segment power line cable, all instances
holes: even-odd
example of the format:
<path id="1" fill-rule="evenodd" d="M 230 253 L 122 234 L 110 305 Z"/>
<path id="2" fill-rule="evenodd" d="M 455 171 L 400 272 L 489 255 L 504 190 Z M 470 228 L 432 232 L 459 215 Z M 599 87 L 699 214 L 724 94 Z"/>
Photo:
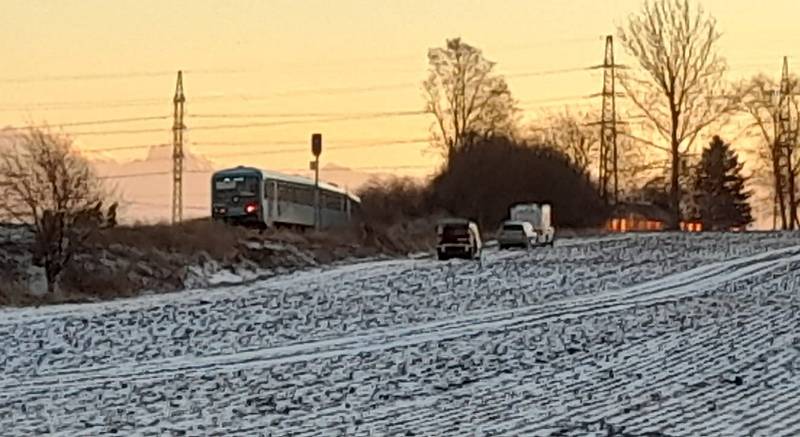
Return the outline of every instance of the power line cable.
<path id="1" fill-rule="evenodd" d="M 232 129 L 270 127 L 290 125 L 300 124 L 341 122 L 348 121 L 397 117 L 397 114 L 379 114 L 377 115 L 362 115 L 334 117 L 314 119 L 296 120 L 273 122 L 248 123 L 240 124 L 226 124 L 202 126 L 195 126 L 188 129 L 190 131 Z"/>
<path id="2" fill-rule="evenodd" d="M 572 68 L 568 68 L 549 70 L 526 72 L 506 74 L 501 75 L 507 78 L 513 78 L 532 77 L 552 75 L 565 74 L 587 71 L 591 69 L 590 67 L 576 67 Z"/>
<path id="3" fill-rule="evenodd" d="M 406 82 L 391 84 L 380 84 L 364 86 L 305 89 L 291 90 L 264 95 L 222 94 L 193 96 L 191 100 L 196 102 L 206 100 L 235 99 L 243 101 L 255 101 L 280 97 L 297 96 L 310 94 L 321 95 L 335 95 L 353 93 L 358 93 L 415 87 L 419 87 L 421 82 Z M 51 110 L 80 109 L 78 107 L 102 109 L 117 107 L 140 106 L 150 106 L 158 104 L 168 104 L 170 100 L 162 98 L 148 98 L 144 99 L 135 99 L 108 101 L 71 101 L 36 103 L 24 104 L 11 107 L 0 107 L 0 111 Z M 540 76 L 562 74 L 588 70 L 588 66 L 580 68 L 572 68 L 532 71 L 512 73 L 504 77 L 515 77 Z"/>
<path id="4" fill-rule="evenodd" d="M 354 148 L 380 147 L 394 145 L 424 143 L 431 140 L 424 138 L 417 138 L 415 139 L 407 139 L 393 140 L 389 139 L 367 140 L 350 140 L 336 141 L 335 145 L 327 146 L 327 150 L 334 150 Z M 299 147 L 292 149 L 286 149 L 293 151 L 307 151 L 308 147 L 302 146 L 303 141 L 293 140 L 281 141 L 223 142 L 193 142 L 188 144 L 199 147 L 210 146 L 216 147 L 225 146 L 251 146 L 262 147 L 278 145 L 296 145 Z M 124 146 L 118 146 L 102 148 L 80 149 L 82 153 L 94 153 L 157 148 L 163 148 L 172 147 L 172 144 L 147 144 Z"/>
<path id="5" fill-rule="evenodd" d="M 285 113 L 229 113 L 225 114 L 221 113 L 213 114 L 188 114 L 187 116 L 191 118 L 293 118 L 316 117 L 365 117 L 406 116 L 425 115 L 431 112 L 424 110 L 402 110 L 400 111 L 385 111 L 363 112 L 348 113 L 336 112 Z"/>
<path id="6" fill-rule="evenodd" d="M 369 119 L 389 118 L 410 115 L 418 115 L 426 111 L 402 111 L 400 112 L 392 112 L 354 115 L 348 115 L 337 117 L 281 121 L 235 124 L 227 124 L 200 126 L 196 126 L 186 129 L 189 131 L 235 129 L 266 127 L 275 127 L 289 125 L 315 123 L 325 123 L 351 121 Z M 159 128 L 152 128 L 150 129 L 135 129 L 127 130 L 72 132 L 71 135 L 80 136 L 134 134 L 161 132 L 169 132 L 169 129 Z"/>
<path id="7" fill-rule="evenodd" d="M 370 139 L 348 140 L 327 140 L 334 145 L 327 146 L 328 149 L 334 149 L 347 148 L 344 146 L 367 146 L 378 145 L 411 144 L 416 143 L 429 142 L 431 138 L 412 138 L 408 139 Z M 265 142 L 207 142 L 191 143 L 197 145 L 259 145 L 290 145 L 305 144 L 301 141 L 296 141 Z M 303 150 L 307 150 L 306 146 Z"/>
<path id="8" fill-rule="evenodd" d="M 92 149 L 80 149 L 81 152 L 86 153 L 94 153 L 115 151 L 144 149 L 172 147 L 172 144 L 148 144 L 146 145 L 139 145 L 123 146 L 102 148 Z"/>
<path id="9" fill-rule="evenodd" d="M 39 129 L 58 127 L 80 126 L 103 125 L 147 121 L 164 120 L 170 118 L 170 117 L 166 115 L 164 116 L 154 116 L 140 117 L 120 118 L 112 119 L 92 120 L 77 122 L 58 123 L 50 124 L 45 124 L 29 126 L 13 126 L 5 127 L 4 129 L 14 130 Z"/>
<path id="10" fill-rule="evenodd" d="M 158 207 L 171 208 L 171 204 L 165 204 L 150 202 L 146 202 L 127 200 L 122 200 L 120 203 L 124 205 L 134 205 L 147 206 Z M 209 210 L 209 207 L 193 205 L 184 205 L 182 208 L 192 210 L 201 210 L 205 211 Z"/>
<path id="11" fill-rule="evenodd" d="M 136 129 L 124 130 L 102 131 L 71 132 L 70 135 L 79 136 L 101 136 L 112 135 L 131 134 L 154 133 L 158 132 L 165 133 L 169 133 L 171 129 L 165 128 L 151 128 L 147 129 Z"/>
<path id="12" fill-rule="evenodd" d="M 12 83 L 16 84 L 42 82 L 65 81 L 104 80 L 124 79 L 133 78 L 145 78 L 167 76 L 173 76 L 176 71 L 145 71 L 143 72 L 119 73 L 113 73 L 61 75 L 30 77 L 14 77 L 0 78 L 0 83 Z M 248 72 L 245 70 L 221 69 L 199 69 L 197 70 L 183 70 L 184 73 L 197 74 L 222 74 L 241 73 Z"/>
<path id="13" fill-rule="evenodd" d="M 309 151 L 308 147 L 299 147 L 297 148 L 292 148 L 268 150 L 257 152 L 234 153 L 218 154 L 201 154 L 202 157 L 207 158 L 236 157 L 243 156 L 255 156 L 281 154 L 296 153 L 303 153 Z M 407 144 L 426 143 L 430 140 L 424 139 L 426 140 L 393 142 L 357 145 L 329 146 L 326 150 L 341 150 L 368 149 L 393 146 Z"/>
<path id="14" fill-rule="evenodd" d="M 329 169 L 331 168 L 321 168 L 320 172 L 364 171 L 377 170 L 391 170 L 414 169 L 428 169 L 432 166 L 420 165 L 397 165 L 395 166 L 376 166 L 354 167 L 348 167 Z M 140 177 L 172 175 L 171 171 L 154 171 L 152 172 L 144 172 L 125 174 L 101 176 L 97 178 L 103 180 L 118 179 L 123 179 Z M 217 170 L 185 170 L 184 173 L 205 174 L 213 173 Z M 283 168 L 274 170 L 285 172 L 301 172 L 308 171 L 307 169 L 293 168 Z"/>

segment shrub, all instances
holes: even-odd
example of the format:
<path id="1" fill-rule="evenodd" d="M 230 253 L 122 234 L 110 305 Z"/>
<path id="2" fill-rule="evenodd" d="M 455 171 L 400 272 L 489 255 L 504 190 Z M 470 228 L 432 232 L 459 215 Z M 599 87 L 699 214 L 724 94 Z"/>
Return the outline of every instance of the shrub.
<path id="1" fill-rule="evenodd" d="M 475 220 L 483 227 L 494 228 L 507 217 L 509 208 L 513 203 L 528 202 L 550 202 L 553 207 L 553 221 L 558 227 L 575 228 L 593 227 L 603 223 L 608 215 L 608 210 L 591 181 L 587 179 L 581 169 L 574 165 L 564 154 L 546 146 L 532 146 L 516 143 L 506 138 L 497 137 L 480 141 L 455 153 L 444 170 L 432 180 L 432 190 L 436 203 L 444 208 L 451 214 Z"/>

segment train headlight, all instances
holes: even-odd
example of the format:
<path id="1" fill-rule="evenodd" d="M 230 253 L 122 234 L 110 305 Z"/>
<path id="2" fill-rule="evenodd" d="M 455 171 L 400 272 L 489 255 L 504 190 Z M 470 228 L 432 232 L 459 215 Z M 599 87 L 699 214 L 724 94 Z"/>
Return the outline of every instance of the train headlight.
<path id="1" fill-rule="evenodd" d="M 250 203 L 245 206 L 245 211 L 247 214 L 251 214 L 255 213 L 258 209 L 258 205 L 255 203 Z"/>

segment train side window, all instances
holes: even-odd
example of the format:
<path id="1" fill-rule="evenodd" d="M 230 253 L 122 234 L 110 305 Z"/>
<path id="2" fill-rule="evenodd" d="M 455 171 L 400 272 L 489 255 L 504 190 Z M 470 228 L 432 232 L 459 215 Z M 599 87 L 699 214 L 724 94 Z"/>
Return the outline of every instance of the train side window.
<path id="1" fill-rule="evenodd" d="M 294 202 L 293 197 L 293 192 L 290 186 L 283 183 L 279 183 L 278 187 L 279 195 L 279 199 L 284 202 Z"/>
<path id="2" fill-rule="evenodd" d="M 334 210 L 341 210 L 342 205 L 341 202 L 341 196 L 336 193 L 323 192 L 323 200 L 322 204 L 324 208 Z"/>
<path id="3" fill-rule="evenodd" d="M 298 202 L 305 205 L 314 205 L 314 190 L 306 187 L 301 187 L 303 188 L 299 188 L 300 193 L 299 197 Z"/>

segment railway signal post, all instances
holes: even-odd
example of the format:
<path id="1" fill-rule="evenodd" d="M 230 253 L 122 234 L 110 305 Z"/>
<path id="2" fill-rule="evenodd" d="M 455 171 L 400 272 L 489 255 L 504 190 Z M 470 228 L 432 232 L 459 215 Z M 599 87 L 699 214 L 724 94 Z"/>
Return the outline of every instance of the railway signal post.
<path id="1" fill-rule="evenodd" d="M 321 226 L 320 202 L 319 187 L 319 159 L 322 149 L 322 135 L 319 133 L 314 133 L 311 140 L 312 152 L 315 158 L 310 164 L 311 167 L 315 172 L 314 201 L 314 222 L 315 230 L 319 230 Z"/>

